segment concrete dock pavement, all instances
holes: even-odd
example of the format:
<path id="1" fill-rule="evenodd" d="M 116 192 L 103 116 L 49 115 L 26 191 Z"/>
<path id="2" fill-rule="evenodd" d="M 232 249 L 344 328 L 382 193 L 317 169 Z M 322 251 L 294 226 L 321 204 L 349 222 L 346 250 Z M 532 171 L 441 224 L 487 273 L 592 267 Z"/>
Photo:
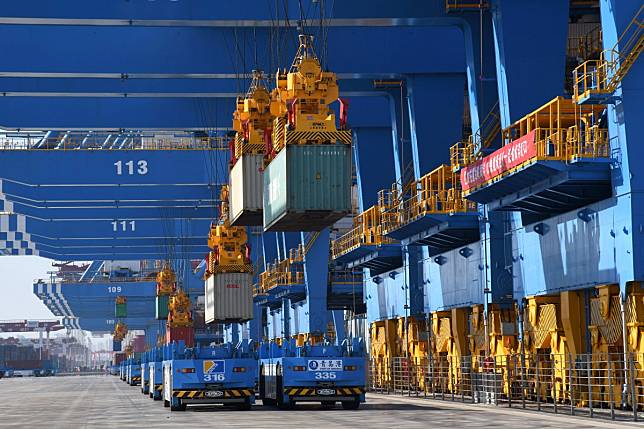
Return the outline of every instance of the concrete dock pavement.
<path id="1" fill-rule="evenodd" d="M 480 405 L 473 405 L 386 395 L 368 394 L 367 402 L 357 411 L 345 411 L 339 406 L 332 410 L 322 410 L 319 404 L 299 404 L 295 410 L 286 411 L 255 405 L 251 411 L 239 411 L 216 406 L 202 407 L 189 407 L 186 412 L 171 412 L 158 401 L 153 401 L 139 392 L 141 387 L 131 387 L 112 376 L 79 376 L 71 377 L 0 379 L 0 427 L 15 428 L 35 427 L 68 429 L 85 428 L 205 428 L 209 427 L 224 428 L 369 428 L 462 428 L 492 429 L 513 428 L 616 428 L 643 427 L 637 424 L 558 415 Z"/>

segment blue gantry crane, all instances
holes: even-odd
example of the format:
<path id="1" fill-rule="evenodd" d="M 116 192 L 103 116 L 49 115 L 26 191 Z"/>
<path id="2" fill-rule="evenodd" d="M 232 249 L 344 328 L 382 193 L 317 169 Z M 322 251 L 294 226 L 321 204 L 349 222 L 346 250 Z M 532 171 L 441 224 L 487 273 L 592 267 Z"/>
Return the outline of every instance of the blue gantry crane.
<path id="1" fill-rule="evenodd" d="M 344 378 L 354 358 L 364 363 L 366 328 L 345 336 L 343 311 L 365 314 L 371 337 L 369 352 L 374 383 L 386 387 L 397 373 L 408 372 L 410 387 L 480 397 L 512 396 L 511 375 L 524 371 L 522 380 L 551 367 L 558 387 L 535 393 L 562 402 L 583 377 L 580 364 L 602 372 L 618 366 L 641 379 L 641 257 L 639 176 L 636 171 L 641 112 L 638 83 L 642 81 L 642 10 L 636 2 L 572 1 L 545 4 L 523 0 L 491 0 L 484 2 L 355 1 L 341 5 L 311 1 L 311 16 L 303 16 L 295 1 L 273 10 L 267 1 L 214 5 L 209 1 L 94 4 L 77 0 L 65 0 L 54 10 L 43 1 L 31 0 L 6 5 L 1 13 L 0 124 L 8 131 L 0 140 L 0 252 L 8 255 L 33 254 L 60 260 L 201 260 L 210 250 L 206 239 L 222 187 L 244 156 L 252 155 L 264 173 L 264 198 L 275 203 L 288 193 L 278 182 L 290 183 L 281 161 L 301 149 L 310 158 L 318 141 L 308 133 L 325 122 L 305 125 L 318 106 L 306 105 L 311 93 L 295 97 L 284 78 L 268 85 L 266 94 L 277 107 L 265 124 L 249 123 L 242 108 L 231 148 L 219 138 L 230 130 L 229 114 L 250 77 L 250 65 L 270 71 L 292 64 L 289 47 L 302 29 L 316 34 L 323 70 L 336 72 L 343 101 L 331 110 L 344 123 L 336 140 L 350 136 L 352 159 L 347 170 L 355 201 L 333 212 L 298 214 L 288 209 L 264 213 L 264 226 L 276 232 L 256 233 L 264 257 L 255 266 L 254 318 L 246 325 L 229 324 L 225 340 L 234 345 L 247 335 L 258 343 L 260 396 L 284 407 L 305 400 L 363 399 Z M 81 326 L 99 326 L 81 311 L 86 304 L 108 320 L 114 307 L 106 300 L 92 305 L 90 287 L 77 296 L 72 292 L 42 291 L 47 306 Z M 610 403 L 637 408 L 634 381 L 625 376 L 612 387 Z M 496 374 L 495 388 L 467 385 L 469 373 Z M 204 349 L 174 347 L 173 356 L 201 360 Z M 319 221 L 349 214 L 354 219 L 332 225 Z M 322 168 L 310 168 L 311 184 L 324 179 Z M 346 204 L 344 192 L 326 193 Z M 520 368 L 508 356 L 522 356 Z M 271 99 L 274 85 L 279 99 Z"/>

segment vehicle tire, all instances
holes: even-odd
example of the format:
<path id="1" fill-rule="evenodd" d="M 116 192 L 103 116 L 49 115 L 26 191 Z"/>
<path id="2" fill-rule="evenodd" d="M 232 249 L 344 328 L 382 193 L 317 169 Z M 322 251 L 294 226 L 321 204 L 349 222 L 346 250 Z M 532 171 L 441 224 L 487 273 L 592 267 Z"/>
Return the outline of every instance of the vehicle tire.
<path id="1" fill-rule="evenodd" d="M 322 401 L 321 404 L 323 409 L 327 410 L 332 409 L 335 407 L 335 401 Z"/>
<path id="2" fill-rule="evenodd" d="M 360 405 L 360 401 L 359 400 L 356 400 L 352 401 L 342 401 L 342 405 L 343 409 L 348 410 L 354 410 L 358 409 Z"/>
<path id="3" fill-rule="evenodd" d="M 265 386 L 265 380 L 263 372 L 264 368 L 263 364 L 260 368 L 259 374 L 259 397 L 263 399 L 266 395 Z"/>
<path id="4" fill-rule="evenodd" d="M 166 400 L 164 400 L 164 407 L 170 407 L 170 402 Z"/>
<path id="5" fill-rule="evenodd" d="M 283 385 L 283 378 L 280 374 L 280 368 L 278 365 L 277 369 L 276 374 L 279 374 L 276 376 L 277 380 L 276 387 L 277 407 L 282 410 L 291 410 L 294 406 L 294 402 L 285 403 L 283 399 L 283 394 L 284 390 Z"/>
<path id="6" fill-rule="evenodd" d="M 247 399 L 244 403 L 237 406 L 237 409 L 241 411 L 248 411 L 252 409 L 252 405 L 250 399 Z"/>
<path id="7" fill-rule="evenodd" d="M 292 410 L 294 409 L 296 405 L 295 401 L 292 401 L 288 403 L 278 403 L 278 408 L 281 410 Z"/>
<path id="8" fill-rule="evenodd" d="M 178 405 L 170 407 L 171 411 L 178 411 L 182 412 L 186 411 L 187 408 L 187 404 L 183 403 L 179 403 Z"/>
<path id="9" fill-rule="evenodd" d="M 269 398 L 266 398 L 262 399 L 262 405 L 265 406 L 272 406 L 272 407 L 276 406 L 276 401 L 273 399 Z"/>

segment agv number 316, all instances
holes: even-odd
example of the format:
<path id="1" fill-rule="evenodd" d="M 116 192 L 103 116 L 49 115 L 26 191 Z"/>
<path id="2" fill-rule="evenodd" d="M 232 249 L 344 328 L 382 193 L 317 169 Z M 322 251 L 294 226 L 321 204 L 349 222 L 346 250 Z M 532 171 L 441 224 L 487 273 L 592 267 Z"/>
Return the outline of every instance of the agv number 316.
<path id="1" fill-rule="evenodd" d="M 221 373 L 222 374 L 204 374 L 204 381 L 224 381 L 225 379 L 225 374 Z"/>

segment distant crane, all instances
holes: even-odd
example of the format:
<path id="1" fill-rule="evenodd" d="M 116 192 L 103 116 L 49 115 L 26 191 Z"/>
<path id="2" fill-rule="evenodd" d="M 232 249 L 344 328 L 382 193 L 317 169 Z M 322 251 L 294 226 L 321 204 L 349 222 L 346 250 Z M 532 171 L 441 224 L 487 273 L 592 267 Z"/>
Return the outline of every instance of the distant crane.
<path id="1" fill-rule="evenodd" d="M 65 329 L 65 327 L 61 324 L 59 320 L 29 320 L 26 319 L 22 320 L 10 320 L 0 321 L 0 333 L 12 333 L 35 332 L 39 332 L 40 352 L 40 357 L 42 360 L 43 338 L 43 332 L 46 332 L 46 336 L 45 349 L 48 354 L 49 348 L 49 336 L 50 332 Z"/>
<path id="2" fill-rule="evenodd" d="M 48 332 L 61 330 L 66 328 L 57 320 L 28 320 L 0 320 L 0 333 L 9 333 L 32 332 Z"/>

